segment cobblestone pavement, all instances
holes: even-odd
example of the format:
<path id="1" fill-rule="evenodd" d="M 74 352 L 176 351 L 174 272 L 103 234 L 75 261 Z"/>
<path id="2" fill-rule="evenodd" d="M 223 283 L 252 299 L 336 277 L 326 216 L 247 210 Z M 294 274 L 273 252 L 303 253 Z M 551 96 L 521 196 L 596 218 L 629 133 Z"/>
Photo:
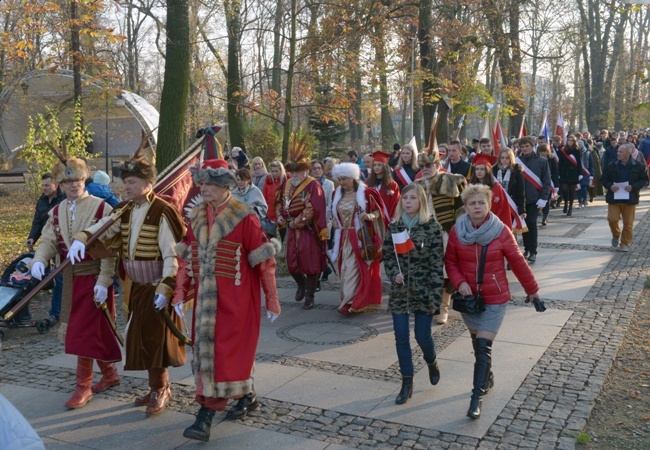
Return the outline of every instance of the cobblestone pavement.
<path id="1" fill-rule="evenodd" d="M 260 398 L 264 407 L 252 412 L 241 424 L 248 426 L 360 449 L 405 448 L 485 449 L 546 448 L 570 449 L 575 447 L 577 433 L 584 428 L 616 354 L 647 276 L 647 261 L 650 248 L 650 211 L 643 216 L 635 230 L 634 244 L 629 253 L 616 253 L 582 302 L 547 301 L 547 307 L 572 311 L 570 318 L 483 437 L 479 439 L 427 429 L 265 398 Z M 71 392 L 74 384 L 74 370 L 42 365 L 41 360 L 64 352 L 62 345 L 52 332 L 14 348 L 10 345 L 0 353 L 1 379 L 6 384 L 46 389 L 50 391 Z M 297 367 L 316 368 L 320 371 L 398 383 L 400 379 L 396 363 L 386 370 L 380 370 L 295 357 L 259 353 L 257 361 Z M 128 403 L 148 390 L 146 380 L 126 375 L 118 387 L 97 395 L 97 398 L 108 398 Z M 196 410 L 193 386 L 174 384 L 170 410 L 193 414 Z M 436 347 L 440 351 L 463 333 L 464 327 L 460 320 L 452 318 L 447 326 L 434 328 Z M 610 251 L 603 247 L 563 244 L 542 244 L 543 248 L 570 248 L 595 251 Z M 417 371 L 423 366 L 418 349 L 413 352 Z M 338 290 L 337 282 L 323 283 L 323 290 Z M 291 280 L 279 280 L 279 287 L 291 287 Z M 514 298 L 514 305 L 523 305 L 523 298 Z M 283 307 L 298 307 L 295 303 L 283 302 Z M 335 309 L 330 305 L 317 305 L 323 309 Z M 214 420 L 222 420 L 223 415 L 217 415 Z"/>

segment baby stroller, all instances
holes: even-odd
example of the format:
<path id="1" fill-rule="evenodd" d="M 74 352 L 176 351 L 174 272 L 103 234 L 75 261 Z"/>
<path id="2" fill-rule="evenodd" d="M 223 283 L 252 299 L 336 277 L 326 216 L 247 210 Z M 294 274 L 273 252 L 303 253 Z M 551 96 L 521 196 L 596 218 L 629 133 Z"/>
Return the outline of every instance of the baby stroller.
<path id="1" fill-rule="evenodd" d="M 28 303 L 9 320 L 4 320 L 4 317 L 19 301 L 39 283 L 39 280 L 31 278 L 30 271 L 28 266 L 34 255 L 33 251 L 19 255 L 5 270 L 0 278 L 0 340 L 4 337 L 4 332 L 1 328 L 16 328 L 35 327 L 40 334 L 48 333 L 51 325 L 48 319 L 32 321 Z M 48 289 L 53 286 L 49 285 Z"/>

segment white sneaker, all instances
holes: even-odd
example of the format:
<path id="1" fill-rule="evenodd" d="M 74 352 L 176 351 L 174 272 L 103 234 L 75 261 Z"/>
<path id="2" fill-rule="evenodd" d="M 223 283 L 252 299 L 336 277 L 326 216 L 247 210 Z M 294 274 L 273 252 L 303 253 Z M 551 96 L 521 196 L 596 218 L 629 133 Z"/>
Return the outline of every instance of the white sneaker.
<path id="1" fill-rule="evenodd" d="M 622 245 L 624 244 L 620 245 L 619 251 L 624 252 L 629 252 L 629 246 L 627 245 Z"/>

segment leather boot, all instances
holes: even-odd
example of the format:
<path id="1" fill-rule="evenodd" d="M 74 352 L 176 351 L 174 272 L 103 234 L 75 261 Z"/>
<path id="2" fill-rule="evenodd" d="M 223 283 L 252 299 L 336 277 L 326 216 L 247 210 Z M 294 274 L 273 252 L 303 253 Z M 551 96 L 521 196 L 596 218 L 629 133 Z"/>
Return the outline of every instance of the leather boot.
<path id="1" fill-rule="evenodd" d="M 151 391 L 150 396 L 150 401 L 146 409 L 145 414 L 148 416 L 153 416 L 163 412 L 169 403 L 171 396 L 170 383 L 168 379 L 167 368 L 159 368 L 157 369 L 149 369 Z M 151 379 L 155 379 L 154 383 L 151 383 Z"/>
<path id="2" fill-rule="evenodd" d="M 113 386 L 120 384 L 120 378 L 115 363 L 110 363 L 99 360 L 97 362 L 102 374 L 102 377 L 100 381 L 92 386 L 92 392 L 95 393 L 101 392 Z"/>
<path id="3" fill-rule="evenodd" d="M 150 403 L 151 395 L 152 391 L 150 390 L 148 393 L 142 396 L 136 397 L 134 404 L 137 406 L 145 406 L 149 404 Z"/>
<path id="4" fill-rule="evenodd" d="M 183 436 L 187 438 L 206 442 L 209 440 L 212 421 L 216 412 L 202 406 L 197 414 L 196 419 L 194 424 L 184 430 Z"/>
<path id="5" fill-rule="evenodd" d="M 483 387 L 488 379 L 491 362 L 492 341 L 482 338 L 477 338 L 477 353 L 475 354 L 475 358 L 472 394 L 469 409 L 466 415 L 472 419 L 476 419 L 480 418 L 481 398 L 483 394 Z"/>
<path id="6" fill-rule="evenodd" d="M 569 205 L 567 213 L 567 217 L 571 217 L 572 215 L 572 209 L 573 203 L 572 201 Z"/>
<path id="7" fill-rule="evenodd" d="M 431 363 L 427 363 L 429 374 L 430 383 L 433 385 L 437 385 L 440 379 L 440 373 L 438 365 L 437 360 L 435 360 Z"/>
<path id="8" fill-rule="evenodd" d="M 491 360 L 490 362 L 490 369 L 488 377 L 484 386 L 483 387 L 483 394 L 484 396 L 488 394 L 490 390 L 494 385 L 494 376 L 492 371 L 491 370 Z M 478 352 L 477 344 L 476 339 L 477 339 L 475 334 L 471 334 L 472 344 L 474 351 L 475 356 Z"/>
<path id="9" fill-rule="evenodd" d="M 306 286 L 305 303 L 303 306 L 303 310 L 308 310 L 313 309 L 315 305 L 314 300 L 316 289 L 318 282 L 319 275 L 308 275 L 306 281 Z"/>
<path id="10" fill-rule="evenodd" d="M 305 286 L 306 282 L 305 277 L 303 274 L 291 274 L 292 278 L 296 281 L 297 285 L 297 290 L 295 296 L 295 301 L 298 302 L 302 301 L 305 297 Z"/>
<path id="11" fill-rule="evenodd" d="M 436 323 L 441 324 L 445 324 L 448 319 L 448 313 L 450 305 L 451 298 L 451 294 L 444 290 L 443 289 L 442 302 L 439 309 L 441 313 L 435 317 Z"/>
<path id="12" fill-rule="evenodd" d="M 259 401 L 258 401 L 254 392 L 252 392 L 246 395 L 245 395 L 238 400 L 237 404 L 230 409 L 227 414 L 227 418 L 231 420 L 235 420 L 243 417 L 247 415 L 249 411 L 257 409 L 260 405 Z"/>
<path id="13" fill-rule="evenodd" d="M 402 376 L 402 386 L 400 391 L 398 395 L 395 400 L 395 404 L 402 404 L 407 403 L 408 399 L 412 397 L 413 389 L 413 376 Z"/>
<path id="14" fill-rule="evenodd" d="M 93 359 L 78 357 L 76 376 L 76 385 L 75 390 L 71 397 L 65 404 L 66 408 L 75 409 L 80 408 L 86 405 L 93 397 L 91 387 L 93 372 Z"/>

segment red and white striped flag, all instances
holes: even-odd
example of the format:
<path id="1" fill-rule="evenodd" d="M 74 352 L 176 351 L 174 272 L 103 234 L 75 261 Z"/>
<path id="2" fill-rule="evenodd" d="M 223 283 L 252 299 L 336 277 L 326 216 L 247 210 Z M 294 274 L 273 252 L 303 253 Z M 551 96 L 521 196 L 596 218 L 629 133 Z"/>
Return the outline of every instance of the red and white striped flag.
<path id="1" fill-rule="evenodd" d="M 396 253 L 399 254 L 405 254 L 415 248 L 415 246 L 406 230 L 398 233 L 391 233 Z"/>

